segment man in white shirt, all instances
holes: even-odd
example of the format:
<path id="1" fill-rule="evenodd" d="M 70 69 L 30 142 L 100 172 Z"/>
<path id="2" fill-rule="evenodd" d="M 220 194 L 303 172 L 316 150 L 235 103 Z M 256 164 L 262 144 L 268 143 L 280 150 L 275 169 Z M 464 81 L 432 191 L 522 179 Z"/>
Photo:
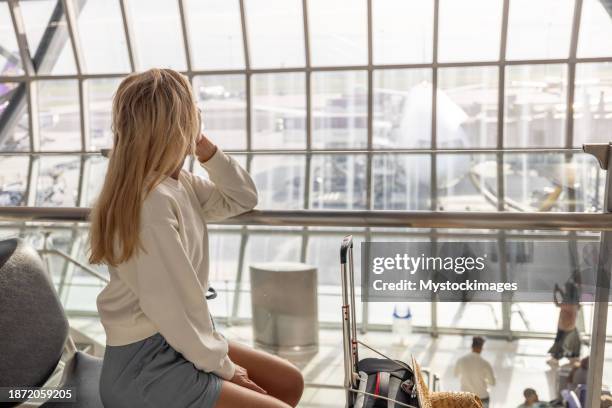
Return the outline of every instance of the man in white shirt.
<path id="1" fill-rule="evenodd" d="M 455 366 L 454 372 L 455 376 L 460 378 L 461 384 L 461 390 L 474 393 L 481 399 L 485 408 L 489 407 L 489 397 L 488 386 L 494 386 L 496 382 L 492 367 L 489 362 L 484 359 L 481 354 L 485 340 L 481 337 L 477 336 L 472 338 L 472 351 L 458 360 Z"/>

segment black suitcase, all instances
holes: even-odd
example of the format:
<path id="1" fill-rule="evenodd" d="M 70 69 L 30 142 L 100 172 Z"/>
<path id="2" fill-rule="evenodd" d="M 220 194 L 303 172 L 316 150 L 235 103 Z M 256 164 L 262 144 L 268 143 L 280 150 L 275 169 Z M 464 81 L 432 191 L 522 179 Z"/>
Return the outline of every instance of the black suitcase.
<path id="1" fill-rule="evenodd" d="M 402 407 L 421 408 L 422 405 L 418 395 L 414 371 L 409 365 L 401 361 L 393 360 L 357 339 L 355 308 L 355 294 L 353 262 L 353 243 L 352 236 L 348 235 L 343 240 L 340 253 L 341 267 L 342 313 L 344 357 L 345 384 L 347 403 L 346 408 L 397 408 Z M 366 358 L 359 361 L 358 350 L 359 343 L 378 354 L 383 358 Z"/>

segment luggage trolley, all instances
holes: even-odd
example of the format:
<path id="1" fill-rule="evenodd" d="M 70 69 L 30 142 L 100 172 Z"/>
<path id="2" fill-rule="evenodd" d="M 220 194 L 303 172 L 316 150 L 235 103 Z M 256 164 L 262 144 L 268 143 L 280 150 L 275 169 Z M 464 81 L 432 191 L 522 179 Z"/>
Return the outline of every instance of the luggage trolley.
<path id="1" fill-rule="evenodd" d="M 357 337 L 355 310 L 355 289 L 353 259 L 353 240 L 351 235 L 347 235 L 342 242 L 340 254 L 341 269 L 343 346 L 344 356 L 344 387 L 346 391 L 346 408 L 400 407 L 418 408 L 422 406 L 417 390 L 415 375 L 413 369 L 406 363 L 392 359 L 361 341 Z M 381 358 L 366 358 L 359 361 L 359 344 L 383 357 Z M 428 371 L 422 370 L 429 382 L 430 376 Z"/>

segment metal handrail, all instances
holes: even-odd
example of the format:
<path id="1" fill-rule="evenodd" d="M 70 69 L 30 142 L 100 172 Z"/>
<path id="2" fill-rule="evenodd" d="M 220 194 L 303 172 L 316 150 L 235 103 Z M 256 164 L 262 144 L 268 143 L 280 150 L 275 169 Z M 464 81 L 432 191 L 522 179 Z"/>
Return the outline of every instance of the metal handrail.
<path id="1" fill-rule="evenodd" d="M 213 224 L 230 225 L 302 226 L 357 227 L 418 228 L 533 230 L 595 231 L 612 231 L 612 214 L 592 213 L 544 212 L 521 213 L 509 212 L 446 212 L 424 211 L 371 211 L 285 210 L 254 210 L 223 221 L 212 222 Z M 0 207 L 0 221 L 47 222 L 87 222 L 91 209 L 76 207 L 7 207 Z"/>

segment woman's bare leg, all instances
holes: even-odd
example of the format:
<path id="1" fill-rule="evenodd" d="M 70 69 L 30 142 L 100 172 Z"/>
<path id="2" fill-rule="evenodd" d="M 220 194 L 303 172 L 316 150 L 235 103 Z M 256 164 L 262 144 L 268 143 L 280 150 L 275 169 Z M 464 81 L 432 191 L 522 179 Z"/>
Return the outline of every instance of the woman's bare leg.
<path id="1" fill-rule="evenodd" d="M 249 377 L 254 382 L 268 392 L 268 394 L 282 401 L 292 407 L 295 407 L 301 398 L 304 386 L 303 378 L 299 370 L 293 365 L 287 361 L 276 356 L 252 348 L 236 342 L 229 341 L 229 356 L 232 361 L 246 369 Z"/>
<path id="2" fill-rule="evenodd" d="M 223 383 L 220 396 L 214 408 L 234 408 L 238 407 L 245 408 L 289 408 L 289 405 L 271 396 L 259 393 L 254 391 L 227 381 L 223 381 Z"/>

